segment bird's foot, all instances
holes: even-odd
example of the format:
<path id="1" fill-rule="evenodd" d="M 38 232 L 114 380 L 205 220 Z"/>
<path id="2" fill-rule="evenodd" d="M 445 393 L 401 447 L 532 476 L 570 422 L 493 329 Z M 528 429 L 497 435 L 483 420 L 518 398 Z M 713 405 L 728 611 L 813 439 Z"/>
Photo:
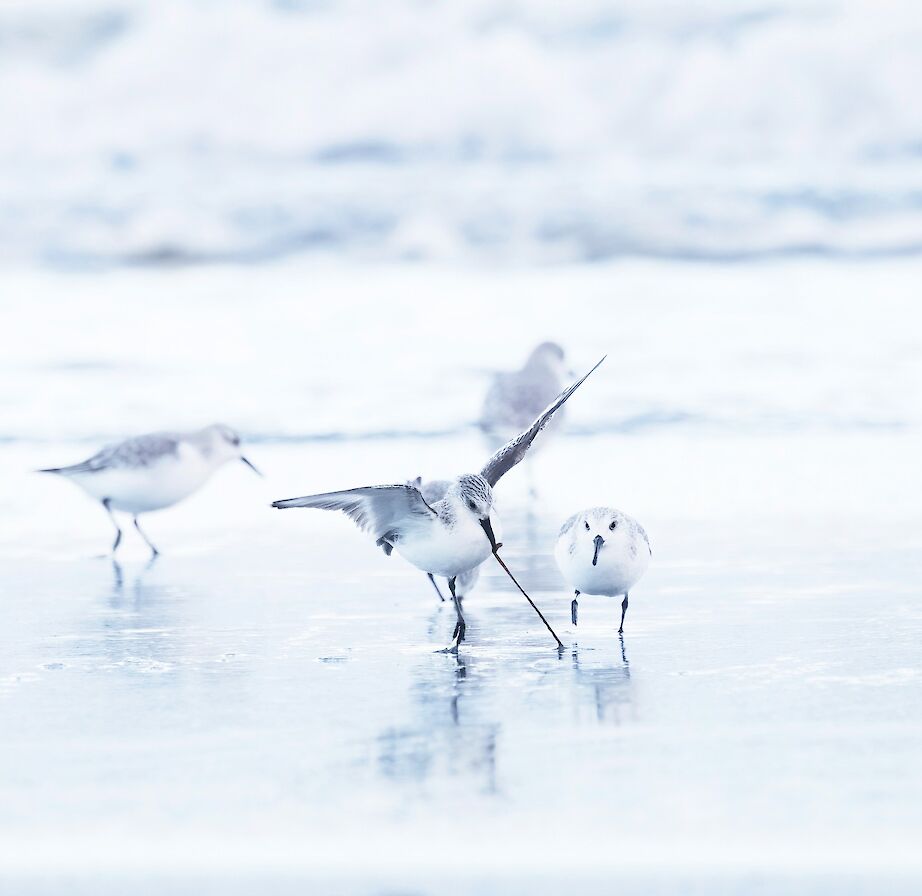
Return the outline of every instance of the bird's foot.
<path id="1" fill-rule="evenodd" d="M 576 600 L 571 601 L 571 621 L 573 626 L 577 626 L 578 622 L 578 604 Z"/>
<path id="2" fill-rule="evenodd" d="M 464 640 L 466 626 L 459 621 L 456 624 L 453 635 L 452 643 L 447 647 L 437 651 L 438 653 L 453 654 L 457 654 L 460 643 Z"/>

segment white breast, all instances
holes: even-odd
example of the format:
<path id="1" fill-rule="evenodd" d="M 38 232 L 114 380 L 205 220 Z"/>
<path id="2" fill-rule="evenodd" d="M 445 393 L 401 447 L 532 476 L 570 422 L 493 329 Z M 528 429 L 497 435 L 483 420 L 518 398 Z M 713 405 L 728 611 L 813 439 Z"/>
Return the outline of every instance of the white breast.
<path id="1" fill-rule="evenodd" d="M 393 542 L 394 549 L 409 562 L 424 572 L 451 578 L 469 570 L 483 562 L 491 553 L 490 543 L 483 529 L 473 517 L 464 514 L 450 528 L 441 521 L 435 517 L 424 526 L 416 527 L 404 533 Z"/>
<path id="2" fill-rule="evenodd" d="M 178 455 L 167 455 L 148 465 L 135 467 L 116 467 L 95 472 L 75 474 L 71 478 L 92 496 L 100 500 L 109 499 L 111 507 L 116 510 L 135 514 L 165 508 L 181 500 L 203 485 L 214 470 L 214 466 L 194 447 L 181 442 Z"/>

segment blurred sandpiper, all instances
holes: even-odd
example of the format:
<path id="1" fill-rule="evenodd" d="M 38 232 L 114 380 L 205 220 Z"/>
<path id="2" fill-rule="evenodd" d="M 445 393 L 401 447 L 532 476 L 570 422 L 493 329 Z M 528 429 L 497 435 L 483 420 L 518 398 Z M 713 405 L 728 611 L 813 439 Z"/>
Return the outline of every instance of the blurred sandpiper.
<path id="1" fill-rule="evenodd" d="M 496 373 L 484 399 L 479 425 L 491 447 L 502 444 L 524 428 L 561 390 L 567 376 L 564 351 L 556 342 L 543 342 L 532 351 L 523 367 L 516 371 Z M 528 458 L 544 445 L 551 434 L 560 430 L 565 414 L 561 411 L 546 428 Z M 530 461 L 526 464 L 529 480 L 529 490 L 534 497 L 536 491 L 532 478 Z"/>
<path id="2" fill-rule="evenodd" d="M 103 505 L 116 528 L 116 536 L 112 548 L 113 555 L 122 541 L 122 531 L 112 512 L 119 511 L 132 514 L 135 527 L 155 557 L 160 553 L 141 528 L 138 515 L 175 505 L 201 487 L 219 467 L 232 460 L 240 460 L 255 472 L 260 473 L 241 452 L 241 438 L 230 427 L 217 423 L 193 432 L 163 432 L 140 435 L 105 447 L 85 461 L 69 466 L 44 469 L 38 472 L 58 474 L 72 481 Z"/>

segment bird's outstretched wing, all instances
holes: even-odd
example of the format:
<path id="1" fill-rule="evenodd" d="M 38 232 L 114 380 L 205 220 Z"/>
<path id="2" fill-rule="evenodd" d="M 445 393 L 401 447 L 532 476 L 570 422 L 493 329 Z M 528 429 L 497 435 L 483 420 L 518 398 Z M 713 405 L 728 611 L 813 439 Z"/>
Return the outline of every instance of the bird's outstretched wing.
<path id="1" fill-rule="evenodd" d="M 409 483 L 362 487 L 321 494 L 285 499 L 273 502 L 272 506 L 279 509 L 302 507 L 342 511 L 362 529 L 378 539 L 427 518 L 435 517 L 436 513 L 425 501 L 417 488 Z"/>
<path id="2" fill-rule="evenodd" d="M 604 357 L 585 375 L 562 392 L 534 421 L 528 429 L 517 436 L 496 452 L 482 469 L 481 475 L 494 487 L 499 479 L 522 459 L 537 435 L 547 424 L 556 411 L 564 404 L 589 375 L 597 369 L 607 356 Z"/>

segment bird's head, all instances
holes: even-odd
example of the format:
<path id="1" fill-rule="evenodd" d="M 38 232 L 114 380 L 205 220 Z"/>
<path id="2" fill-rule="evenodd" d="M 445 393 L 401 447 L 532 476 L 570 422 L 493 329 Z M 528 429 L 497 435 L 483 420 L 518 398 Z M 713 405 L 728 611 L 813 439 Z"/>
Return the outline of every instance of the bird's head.
<path id="1" fill-rule="evenodd" d="M 455 503 L 461 507 L 463 512 L 468 513 L 475 517 L 484 530 L 495 553 L 501 545 L 496 542 L 493 531 L 490 516 L 493 505 L 493 492 L 489 484 L 482 476 L 475 474 L 468 474 L 460 477 L 453 483 L 450 489 L 450 493 Z"/>
<path id="2" fill-rule="evenodd" d="M 592 566 L 597 565 L 604 546 L 613 542 L 624 535 L 624 517 L 619 511 L 605 507 L 598 507 L 587 511 L 580 516 L 576 523 L 577 529 L 576 537 L 583 540 L 591 546 L 592 554 Z"/>
<path id="3" fill-rule="evenodd" d="M 259 475 L 262 475 L 256 467 L 242 454 L 241 439 L 238 433 L 230 427 L 221 423 L 216 423 L 207 427 L 204 431 L 207 447 L 212 457 L 220 463 L 232 460 L 239 460 Z"/>
<path id="4" fill-rule="evenodd" d="M 561 379 L 569 374 L 565 361 L 565 354 L 563 348 L 557 343 L 549 341 L 540 344 L 532 351 L 526 363 L 528 368 L 548 370 Z"/>

